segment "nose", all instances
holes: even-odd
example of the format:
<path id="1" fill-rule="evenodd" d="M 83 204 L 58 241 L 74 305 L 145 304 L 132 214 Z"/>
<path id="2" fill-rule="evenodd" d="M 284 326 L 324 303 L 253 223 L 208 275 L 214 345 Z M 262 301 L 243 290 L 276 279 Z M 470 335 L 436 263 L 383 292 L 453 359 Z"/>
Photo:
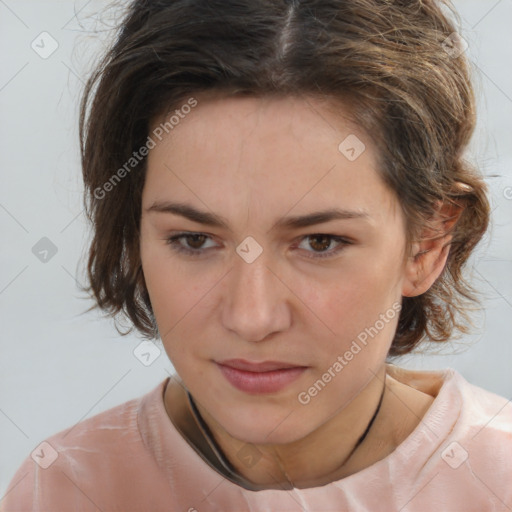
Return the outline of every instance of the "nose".
<path id="1" fill-rule="evenodd" d="M 222 316 L 222 320 L 225 328 L 236 333 L 240 339 L 255 342 L 263 341 L 274 333 L 286 330 L 291 324 L 290 299 L 291 292 L 268 263 L 264 251 L 254 262 L 248 263 L 241 258 L 237 257 L 232 270 L 228 275 L 223 290 L 224 295 Z"/>

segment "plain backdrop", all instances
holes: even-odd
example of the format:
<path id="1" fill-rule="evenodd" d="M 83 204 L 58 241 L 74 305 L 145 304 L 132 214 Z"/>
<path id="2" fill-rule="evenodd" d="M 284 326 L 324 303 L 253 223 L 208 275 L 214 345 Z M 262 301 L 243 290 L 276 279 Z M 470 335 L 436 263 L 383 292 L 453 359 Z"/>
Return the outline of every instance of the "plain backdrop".
<path id="1" fill-rule="evenodd" d="M 0 160 L 1 178 L 0 199 L 1 259 L 0 282 L 1 347 L 0 368 L 0 497 L 23 459 L 46 437 L 110 407 L 148 392 L 174 370 L 163 352 L 147 367 L 133 354 L 142 340 L 135 335 L 120 337 L 111 323 L 96 313 L 82 313 L 92 304 L 82 298 L 76 283 L 84 283 L 84 252 L 90 235 L 82 209 L 82 186 L 79 162 L 77 118 L 79 96 L 94 59 L 109 39 L 109 18 L 115 19 L 115 10 L 103 15 L 103 23 L 94 15 L 110 2 L 58 0 L 0 0 L 0 45 L 2 49 L 0 73 Z M 483 310 L 474 313 L 477 326 L 473 334 L 444 347 L 441 354 L 408 356 L 394 362 L 405 367 L 423 369 L 456 368 L 468 381 L 511 399 L 512 395 L 512 319 L 512 55 L 512 0 L 459 0 L 454 3 L 463 18 L 462 36 L 468 42 L 479 106 L 478 124 L 469 155 L 485 174 L 491 190 L 492 229 L 470 263 L 475 284 L 483 293 Z"/>

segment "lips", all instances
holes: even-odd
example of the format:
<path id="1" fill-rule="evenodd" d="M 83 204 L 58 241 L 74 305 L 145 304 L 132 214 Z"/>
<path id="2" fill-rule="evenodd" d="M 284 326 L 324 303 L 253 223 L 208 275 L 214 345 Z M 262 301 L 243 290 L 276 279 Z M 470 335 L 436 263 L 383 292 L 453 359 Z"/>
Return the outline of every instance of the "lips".
<path id="1" fill-rule="evenodd" d="M 252 362 L 240 359 L 231 359 L 216 363 L 221 372 L 230 384 L 239 390 L 250 394 L 273 393 L 280 391 L 300 377 L 307 367 L 294 365 L 289 363 L 272 361 L 256 362 Z"/>
<path id="2" fill-rule="evenodd" d="M 242 359 L 232 359 L 219 362 L 218 364 L 239 370 L 251 372 L 267 372 L 277 370 L 295 368 L 300 367 L 297 365 L 281 362 L 267 361 L 258 363 L 254 362 L 250 362 Z"/>

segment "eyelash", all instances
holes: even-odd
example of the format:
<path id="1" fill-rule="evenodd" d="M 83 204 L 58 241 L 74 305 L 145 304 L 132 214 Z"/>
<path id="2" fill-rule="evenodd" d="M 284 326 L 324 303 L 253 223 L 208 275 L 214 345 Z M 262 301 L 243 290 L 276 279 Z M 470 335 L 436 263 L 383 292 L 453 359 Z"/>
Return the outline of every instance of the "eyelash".
<path id="1" fill-rule="evenodd" d="M 190 249 L 180 245 L 180 239 L 196 236 L 204 236 L 211 239 L 208 235 L 198 232 L 183 232 L 178 234 L 171 236 L 166 239 L 166 243 L 171 246 L 171 250 L 188 256 L 197 257 L 203 255 L 207 249 Z M 301 238 L 300 242 L 305 239 L 319 237 L 326 237 L 333 241 L 338 242 L 340 245 L 333 250 L 321 252 L 313 252 L 314 256 L 306 256 L 307 258 L 314 259 L 318 259 L 329 258 L 335 256 L 347 246 L 353 243 L 349 240 L 339 236 L 321 233 L 316 233 L 314 234 L 306 235 Z"/>

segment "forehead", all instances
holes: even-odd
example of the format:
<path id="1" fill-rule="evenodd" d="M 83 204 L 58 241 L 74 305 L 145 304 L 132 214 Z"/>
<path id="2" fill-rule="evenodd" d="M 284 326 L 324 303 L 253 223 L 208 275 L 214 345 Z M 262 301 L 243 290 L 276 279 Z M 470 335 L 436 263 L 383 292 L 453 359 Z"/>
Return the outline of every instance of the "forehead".
<path id="1" fill-rule="evenodd" d="M 227 96 L 223 96 L 219 93 L 211 92 L 195 96 L 196 106 L 192 109 L 187 106 L 188 101 L 184 99 L 170 111 L 153 119 L 151 124 L 152 131 L 161 127 L 165 139 L 181 140 L 185 138 L 191 138 L 191 144 L 201 138 L 201 144 L 206 147 L 213 142 L 235 137 L 245 139 L 249 143 L 251 135 L 258 136 L 257 142 L 274 143 L 283 143 L 286 137 L 294 137 L 299 144 L 306 137 L 309 143 L 322 139 L 324 143 L 335 142 L 342 136 L 356 134 L 361 138 L 367 138 L 360 127 L 351 119 L 352 113 L 341 101 L 325 96 Z"/>
<path id="2" fill-rule="evenodd" d="M 370 139 L 362 129 L 348 119 L 348 114 L 341 105 L 324 99 L 309 97 L 260 98 L 256 97 L 197 98 L 197 106 L 166 131 L 149 154 L 146 190 L 161 196 L 172 189 L 173 199 L 184 200 L 203 198 L 206 204 L 222 199 L 227 208 L 243 205 L 255 212 L 269 207 L 287 210 L 293 207 L 297 213 L 318 207 L 319 202 L 335 207 L 359 210 L 375 208 L 390 203 L 390 193 L 378 174 L 376 155 Z M 152 131 L 165 123 L 166 117 L 162 116 L 152 122 Z"/>

